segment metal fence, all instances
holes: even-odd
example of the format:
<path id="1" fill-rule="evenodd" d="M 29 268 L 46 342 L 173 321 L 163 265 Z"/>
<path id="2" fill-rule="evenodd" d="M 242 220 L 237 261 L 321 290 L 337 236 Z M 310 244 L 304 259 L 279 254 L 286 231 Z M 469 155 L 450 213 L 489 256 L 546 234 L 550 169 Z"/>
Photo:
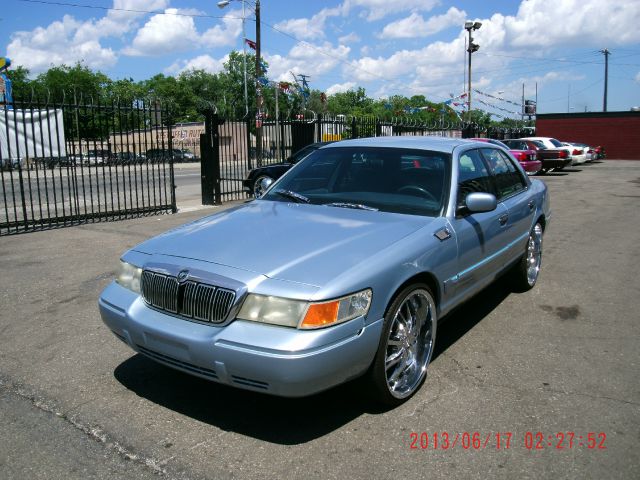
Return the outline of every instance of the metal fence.
<path id="1" fill-rule="evenodd" d="M 0 235 L 30 231 L 109 219 L 121 219 L 150 214 L 176 211 L 171 126 L 163 126 L 163 119 L 168 117 L 165 109 L 157 102 L 131 102 L 126 105 L 114 104 L 79 104 L 30 101 L 0 107 Z"/>
<path id="2" fill-rule="evenodd" d="M 518 138 L 530 133 L 522 129 L 484 128 L 478 124 L 468 123 L 436 122 L 431 124 L 417 122 L 408 118 L 393 118 L 385 120 L 374 117 L 334 116 L 312 114 L 295 118 L 281 118 L 262 122 L 261 159 L 257 158 L 255 120 L 223 118 L 209 111 L 205 116 L 205 134 L 201 137 L 202 160 L 202 190 L 203 205 L 249 198 L 249 193 L 243 186 L 243 181 L 252 168 L 285 161 L 293 153 L 311 143 L 357 138 L 387 136 L 442 136 L 458 138 L 486 137 L 499 139 Z"/>

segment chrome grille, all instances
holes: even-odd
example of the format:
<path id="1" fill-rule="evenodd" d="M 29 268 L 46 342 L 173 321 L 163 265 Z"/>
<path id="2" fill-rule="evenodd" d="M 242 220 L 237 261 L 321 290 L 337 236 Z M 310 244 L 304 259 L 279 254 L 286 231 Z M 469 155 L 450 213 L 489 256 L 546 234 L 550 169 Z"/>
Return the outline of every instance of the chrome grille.
<path id="1" fill-rule="evenodd" d="M 175 277 L 145 270 L 142 274 L 142 294 L 145 301 L 149 304 L 161 310 L 167 311 L 184 317 L 206 322 L 217 323 L 223 322 L 227 317 L 235 299 L 235 291 L 207 284 L 191 281 L 180 283 Z"/>
<path id="2" fill-rule="evenodd" d="M 141 286 L 144 299 L 150 304 L 157 308 L 174 313 L 178 313 L 178 296 L 179 284 L 176 278 L 174 277 L 148 271 L 143 271 Z"/>

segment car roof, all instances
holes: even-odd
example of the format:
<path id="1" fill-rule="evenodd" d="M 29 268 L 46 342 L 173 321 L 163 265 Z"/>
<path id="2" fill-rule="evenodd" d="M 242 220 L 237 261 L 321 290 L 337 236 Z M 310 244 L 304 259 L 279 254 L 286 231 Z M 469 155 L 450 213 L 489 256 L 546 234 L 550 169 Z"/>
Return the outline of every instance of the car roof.
<path id="1" fill-rule="evenodd" d="M 479 143 L 473 141 L 461 139 L 435 136 L 387 136 L 383 137 L 375 137 L 345 140 L 324 146 L 323 149 L 339 148 L 344 147 L 376 147 L 399 148 L 407 148 L 422 149 L 450 153 L 458 146 L 475 143 Z"/>

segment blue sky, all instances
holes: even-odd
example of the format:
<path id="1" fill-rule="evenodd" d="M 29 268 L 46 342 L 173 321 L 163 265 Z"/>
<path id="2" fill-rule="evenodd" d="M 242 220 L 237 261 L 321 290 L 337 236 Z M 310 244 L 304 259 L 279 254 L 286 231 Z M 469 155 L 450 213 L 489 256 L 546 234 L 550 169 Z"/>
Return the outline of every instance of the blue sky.
<path id="1" fill-rule="evenodd" d="M 625 110 L 640 105 L 640 2 L 636 0 L 504 0 L 482 1 L 410 0 L 341 0 L 311 1 L 261 0 L 263 56 L 270 66 L 268 75 L 271 80 L 291 80 L 291 72 L 309 74 L 311 87 L 332 93 L 362 86 L 373 97 L 422 94 L 436 103 L 464 92 L 465 39 L 464 20 L 480 21 L 484 25 L 472 35 L 481 48 L 473 57 L 473 87 L 484 93 L 473 93 L 474 107 L 511 117 L 518 110 L 524 82 L 526 98 L 535 98 L 535 86 L 538 82 L 538 112 L 601 111 L 604 85 L 604 57 L 598 50 L 610 49 L 608 110 Z M 0 23 L 0 41 L 7 56 L 37 74 L 53 64 L 82 62 L 115 78 L 133 77 L 137 81 L 161 72 L 171 76 L 193 67 L 217 72 L 231 49 L 242 49 L 242 2 L 234 1 L 222 10 L 211 0 L 75 0 L 71 3 L 95 8 L 61 5 L 65 0 L 22 1 L 4 0 Z M 255 39 L 255 20 L 248 6 L 246 26 L 247 38 Z"/>

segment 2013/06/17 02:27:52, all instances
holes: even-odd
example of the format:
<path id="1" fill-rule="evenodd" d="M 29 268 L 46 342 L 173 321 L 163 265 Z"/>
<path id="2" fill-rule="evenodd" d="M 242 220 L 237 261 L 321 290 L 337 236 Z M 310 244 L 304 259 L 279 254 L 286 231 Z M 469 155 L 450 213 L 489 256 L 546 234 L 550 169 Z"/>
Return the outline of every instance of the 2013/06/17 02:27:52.
<path id="1" fill-rule="evenodd" d="M 540 432 L 526 431 L 522 437 L 516 436 L 511 432 L 491 432 L 485 433 L 477 432 L 424 432 L 411 432 L 409 448 L 413 450 L 446 450 L 458 447 L 467 450 L 481 450 L 491 448 L 498 450 L 503 449 L 510 449 L 514 447 L 523 447 L 529 450 L 544 450 L 548 449 L 561 450 L 568 450 L 580 448 L 585 448 L 589 450 L 607 450 L 605 443 L 607 435 L 603 432 L 589 432 L 583 435 L 570 431 L 547 434 Z M 518 442 L 518 438 L 522 438 L 522 443 Z"/>

